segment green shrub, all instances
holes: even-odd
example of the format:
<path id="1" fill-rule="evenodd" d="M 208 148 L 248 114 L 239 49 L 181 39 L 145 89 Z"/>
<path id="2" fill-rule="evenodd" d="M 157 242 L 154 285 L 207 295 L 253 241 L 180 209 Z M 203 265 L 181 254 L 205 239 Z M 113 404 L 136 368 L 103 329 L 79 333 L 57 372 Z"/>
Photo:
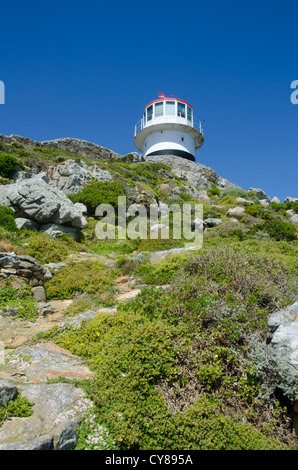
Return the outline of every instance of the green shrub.
<path id="1" fill-rule="evenodd" d="M 243 198 L 252 201 L 257 204 L 259 203 L 259 199 L 256 196 L 252 191 L 246 191 L 240 188 L 227 188 L 220 192 L 219 199 L 222 199 L 228 196 L 242 197 Z"/>
<path id="2" fill-rule="evenodd" d="M 14 212 L 11 208 L 3 206 L 0 206 L 0 227 L 10 232 L 17 232 L 18 230 L 15 221 L 14 216 Z"/>
<path id="3" fill-rule="evenodd" d="M 95 404 L 92 416 L 96 423 L 104 423 L 105 436 L 109 433 L 111 438 L 110 445 L 116 449 L 144 450 L 153 449 L 181 450 L 280 449 L 284 448 L 284 444 L 254 427 L 252 423 L 242 424 L 240 419 L 234 419 L 231 410 L 229 416 L 223 413 L 219 399 L 213 399 L 202 393 L 202 387 L 197 388 L 201 393 L 185 410 L 179 407 L 178 394 L 181 390 L 186 396 L 193 390 L 194 381 L 188 385 L 189 381 L 186 370 L 190 363 L 181 359 L 186 357 L 189 339 L 181 327 L 171 325 L 161 316 L 150 318 L 127 308 L 125 312 L 119 310 L 112 315 L 104 314 L 89 322 L 85 322 L 79 330 L 68 331 L 59 335 L 58 344 L 88 359 L 95 373 L 94 381 L 89 388 L 90 397 Z M 93 448 L 92 429 L 84 426 L 79 436 L 79 448 Z M 200 374 L 203 382 L 220 375 L 212 366 L 207 373 L 206 366 L 203 379 L 203 365 Z M 222 364 L 227 362 L 231 365 L 231 359 L 227 349 L 223 352 L 219 350 L 212 351 L 207 360 L 217 353 L 222 355 Z M 104 444 L 98 440 L 98 449 L 105 449 Z M 235 387 L 236 377 L 232 381 Z M 241 375 L 236 379 L 241 380 Z"/>
<path id="4" fill-rule="evenodd" d="M 16 317 L 26 319 L 31 321 L 36 319 L 38 315 L 37 304 L 34 300 L 32 296 L 32 291 L 29 286 L 25 286 L 18 289 L 14 289 L 9 284 L 0 289 L 0 309 L 4 310 L 8 307 L 9 308 L 16 308 L 17 310 Z"/>
<path id="5" fill-rule="evenodd" d="M 72 245 L 76 245 L 72 238 L 72 242 L 69 248 L 68 242 L 65 242 L 65 239 L 55 239 L 48 236 L 44 234 L 38 233 L 36 236 L 28 237 L 26 251 L 29 255 L 33 257 L 42 264 L 53 262 L 60 262 L 66 259 L 69 254 L 70 254 Z"/>
<path id="6" fill-rule="evenodd" d="M 89 215 L 94 215 L 96 209 L 98 205 L 103 204 L 111 204 L 114 208 L 118 208 L 118 196 L 124 195 L 122 188 L 119 183 L 115 182 L 101 182 L 97 181 L 90 184 L 84 188 L 78 193 L 69 195 L 68 196 L 74 203 L 79 202 L 85 204 L 87 208 Z"/>
<path id="7" fill-rule="evenodd" d="M 263 206 L 259 204 L 253 204 L 255 205 L 247 206 L 245 208 L 245 213 L 246 213 L 255 217 L 261 217 L 261 216 L 264 211 L 264 206 Z"/>
<path id="8" fill-rule="evenodd" d="M 219 196 L 220 194 L 220 192 L 219 187 L 218 189 L 214 183 L 211 183 L 211 189 L 207 190 L 207 195 L 210 196 L 216 195 Z"/>
<path id="9" fill-rule="evenodd" d="M 5 178 L 12 178 L 16 170 L 16 169 L 18 162 L 15 156 L 7 153 L 0 153 L 0 176 L 4 177 Z"/>
<path id="10" fill-rule="evenodd" d="M 267 232 L 270 236 L 272 238 L 278 241 L 283 240 L 292 241 L 297 239 L 297 234 L 295 226 L 290 223 L 279 220 L 277 220 L 273 219 L 273 220 L 266 221 L 262 229 Z"/>
<path id="11" fill-rule="evenodd" d="M 294 201 L 290 201 L 285 203 L 280 204 L 282 203 L 271 202 L 270 206 L 271 206 L 272 209 L 278 212 L 280 212 L 278 211 L 284 212 L 291 209 L 298 213 L 298 202 Z"/>
<path id="12" fill-rule="evenodd" d="M 109 291 L 113 288 L 115 278 L 119 275 L 119 271 L 113 269 L 109 269 L 102 263 L 98 261 L 86 260 L 87 261 L 75 262 L 69 262 L 67 266 L 55 274 L 51 280 L 46 283 L 46 290 L 48 299 L 70 299 L 75 294 L 80 294 L 85 292 L 88 294 L 103 294 L 107 295 Z"/>

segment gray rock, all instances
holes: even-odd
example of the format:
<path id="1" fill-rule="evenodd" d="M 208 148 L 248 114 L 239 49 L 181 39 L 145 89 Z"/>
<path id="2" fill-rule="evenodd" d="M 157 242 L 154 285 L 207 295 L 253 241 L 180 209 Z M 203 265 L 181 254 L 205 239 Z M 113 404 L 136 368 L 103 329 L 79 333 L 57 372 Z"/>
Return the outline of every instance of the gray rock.
<path id="1" fill-rule="evenodd" d="M 298 214 L 293 214 L 295 215 L 292 215 L 289 221 L 291 221 L 289 222 L 295 225 L 298 225 Z"/>
<path id="2" fill-rule="evenodd" d="M 266 199 L 260 199 L 259 201 L 261 205 L 263 205 L 265 207 L 269 206 L 270 202 Z"/>
<path id="3" fill-rule="evenodd" d="M 203 231 L 204 227 L 204 221 L 202 219 L 198 218 L 197 218 L 193 221 L 192 226 L 192 228 L 200 231 Z"/>
<path id="4" fill-rule="evenodd" d="M 226 213 L 226 217 L 227 216 L 231 217 L 229 216 L 235 217 L 233 216 L 241 215 L 245 212 L 245 208 L 238 206 L 234 208 L 230 208 Z"/>
<path id="5" fill-rule="evenodd" d="M 44 274 L 44 281 L 48 281 L 52 279 L 52 275 L 48 267 L 47 266 L 43 266 Z"/>
<path id="6" fill-rule="evenodd" d="M 74 204 L 75 208 L 82 214 L 87 214 L 87 207 L 83 204 L 78 202 Z"/>
<path id="7" fill-rule="evenodd" d="M 221 219 L 217 218 L 208 218 L 204 220 L 204 226 L 209 228 L 210 227 L 218 226 L 219 225 L 223 223 Z"/>
<path id="8" fill-rule="evenodd" d="M 32 288 L 32 294 L 35 301 L 40 302 L 46 302 L 46 294 L 45 290 L 43 286 L 37 286 Z"/>
<path id="9" fill-rule="evenodd" d="M 173 173 L 177 176 L 183 179 L 184 178 L 191 186 L 197 190 L 204 189 L 202 190 L 210 189 L 212 182 L 220 189 L 224 189 L 230 187 L 238 187 L 238 186 L 221 177 L 211 168 L 197 162 L 192 162 L 180 157 L 169 155 L 163 155 L 161 156 L 152 156 L 146 157 L 145 161 L 163 163 L 171 167 Z"/>
<path id="10" fill-rule="evenodd" d="M 16 386 L 7 380 L 0 380 L 0 407 L 5 405 L 11 400 L 15 398 L 18 392 Z"/>
<path id="11" fill-rule="evenodd" d="M 55 224 L 49 223 L 51 224 L 40 225 L 40 230 L 44 232 L 48 235 L 54 238 L 57 238 L 64 234 L 68 234 L 71 235 L 76 241 L 78 238 L 78 234 L 77 229 L 59 224 Z"/>
<path id="12" fill-rule="evenodd" d="M 0 252 L 0 267 L 1 273 L 8 277 L 13 275 L 18 276 L 21 278 L 29 278 L 34 277 L 43 282 L 50 279 L 50 272 L 45 268 L 38 264 L 35 259 L 29 256 L 23 255 L 16 255 L 14 252 L 10 253 L 4 252 Z"/>
<path id="13" fill-rule="evenodd" d="M 254 192 L 260 201 L 261 200 L 265 200 L 270 203 L 271 201 L 270 197 L 261 189 L 259 188 L 250 188 L 250 191 Z"/>
<path id="14" fill-rule="evenodd" d="M 38 311 L 39 315 L 45 316 L 50 314 L 54 313 L 54 311 L 50 303 L 44 302 L 40 302 L 38 306 Z"/>
<path id="15" fill-rule="evenodd" d="M 46 268 L 48 268 L 55 273 L 56 272 L 59 270 L 64 268 L 65 266 L 66 268 L 66 263 L 64 262 L 60 262 L 58 263 L 48 263 L 43 266 Z"/>
<path id="16" fill-rule="evenodd" d="M 37 230 L 39 230 L 39 224 L 38 224 L 32 220 L 24 218 L 18 217 L 19 218 L 15 218 L 16 226 L 17 224 L 18 229 Z"/>
<path id="17" fill-rule="evenodd" d="M 272 202 L 280 204 L 280 199 L 275 196 L 275 197 L 272 198 L 271 201 Z"/>
<path id="18" fill-rule="evenodd" d="M 298 198 L 288 197 L 286 197 L 284 201 L 284 203 L 289 202 L 298 202 Z"/>
<path id="19" fill-rule="evenodd" d="M 87 221 L 75 207 L 73 203 L 67 198 L 63 192 L 58 189 L 45 173 L 41 173 L 36 176 L 13 184 L 0 186 L 0 204 L 6 206 L 13 207 L 16 217 L 29 218 L 40 224 L 52 223 L 71 226 L 76 228 L 80 228 L 87 225 Z"/>
<path id="20" fill-rule="evenodd" d="M 56 167 L 51 167 L 50 176 L 60 190 L 66 194 L 77 193 L 93 181 L 95 180 L 104 182 L 107 181 L 113 182 L 113 178 L 111 174 L 108 170 L 103 170 L 96 165 L 89 167 L 85 164 L 80 164 L 73 160 L 69 159 Z"/>
<path id="21" fill-rule="evenodd" d="M 269 333 L 268 340 L 270 346 L 283 364 L 286 366 L 290 374 L 297 376 L 298 374 L 298 301 L 286 308 L 271 315 L 268 322 Z"/>
<path id="22" fill-rule="evenodd" d="M 79 323 L 83 320 L 87 320 L 94 319 L 96 315 L 96 312 L 92 310 L 88 310 L 90 311 L 87 311 L 74 317 L 67 317 L 65 320 L 66 323 L 75 324 Z"/>
<path id="23" fill-rule="evenodd" d="M 52 384 L 34 384 L 21 387 L 21 394 L 34 404 L 33 414 L 26 418 L 14 418 L 13 420 L 5 421 L 0 429 L 0 450 L 69 450 L 75 447 L 77 440 L 77 428 L 84 415 L 92 407 L 92 403 L 85 398 L 82 390 L 70 384 L 58 383 Z"/>

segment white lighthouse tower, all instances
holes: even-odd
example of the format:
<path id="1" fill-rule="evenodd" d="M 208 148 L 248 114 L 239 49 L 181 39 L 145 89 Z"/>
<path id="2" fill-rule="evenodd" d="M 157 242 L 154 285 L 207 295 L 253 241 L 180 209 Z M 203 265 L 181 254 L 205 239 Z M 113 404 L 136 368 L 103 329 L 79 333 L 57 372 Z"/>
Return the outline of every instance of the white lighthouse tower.
<path id="1" fill-rule="evenodd" d="M 173 155 L 185 158 L 195 162 L 195 152 L 203 145 L 204 141 L 203 132 L 201 123 L 194 118 L 192 106 L 185 101 L 172 97 L 167 97 L 162 94 L 158 94 L 158 99 L 151 102 L 146 106 L 142 118 L 135 127 L 134 144 L 139 151 L 143 152 L 144 156 L 165 155 Z"/>

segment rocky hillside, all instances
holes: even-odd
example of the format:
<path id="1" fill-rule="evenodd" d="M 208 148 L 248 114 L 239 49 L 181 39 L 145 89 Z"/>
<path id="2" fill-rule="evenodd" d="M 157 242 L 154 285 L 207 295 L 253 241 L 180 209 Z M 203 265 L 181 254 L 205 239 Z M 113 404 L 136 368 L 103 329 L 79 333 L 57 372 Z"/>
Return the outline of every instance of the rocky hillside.
<path id="1" fill-rule="evenodd" d="M 145 159 L 137 153 L 122 155 L 86 141 L 68 138 L 37 142 L 24 137 L 0 135 L 0 449 L 106 449 L 110 450 L 149 449 L 297 449 L 298 358 L 297 247 L 298 199 L 291 195 L 281 202 L 276 198 L 271 199 L 259 188 L 242 188 L 223 178 L 207 166 L 171 156 Z M 148 238 L 119 238 L 117 231 L 114 239 L 99 240 L 96 230 L 98 219 L 95 208 L 102 203 L 109 203 L 117 210 L 119 196 L 127 196 L 126 223 L 133 222 L 138 207 L 155 208 L 160 219 L 148 231 Z M 174 237 L 172 218 L 164 219 L 167 207 L 174 204 L 183 209 L 186 202 L 193 210 L 196 204 L 203 204 L 203 216 L 192 219 L 192 228 L 199 228 L 203 234 L 203 246 L 195 251 L 186 248 L 187 239 Z M 162 226 L 170 231 L 164 239 L 158 231 Z"/>

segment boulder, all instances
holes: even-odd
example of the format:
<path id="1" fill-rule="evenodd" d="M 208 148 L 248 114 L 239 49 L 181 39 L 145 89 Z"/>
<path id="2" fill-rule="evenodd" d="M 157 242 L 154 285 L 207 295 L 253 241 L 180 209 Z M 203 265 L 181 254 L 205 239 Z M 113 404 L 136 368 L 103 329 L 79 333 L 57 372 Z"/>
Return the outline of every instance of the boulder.
<path id="1" fill-rule="evenodd" d="M 5 421 L 0 429 L 0 450 L 69 450 L 74 449 L 77 441 L 77 428 L 84 415 L 91 409 L 93 405 L 91 401 L 86 398 L 82 389 L 78 388 L 71 384 L 63 383 L 44 384 L 33 384 L 20 387 L 22 395 L 34 405 L 32 415 L 26 418 L 15 418 Z"/>
<path id="2" fill-rule="evenodd" d="M 64 234 L 68 234 L 71 235 L 76 241 L 78 238 L 78 233 L 76 228 L 66 226 L 58 224 L 54 224 L 50 223 L 51 224 L 40 225 L 40 230 L 44 232 L 50 236 L 54 238 L 57 238 Z"/>
<path id="3" fill-rule="evenodd" d="M 236 216 L 236 217 L 240 215 L 240 216 L 244 213 L 245 209 L 245 208 L 238 206 L 234 208 L 230 208 L 226 213 L 226 216 L 232 216 L 232 217 Z"/>
<path id="4" fill-rule="evenodd" d="M 266 199 L 260 199 L 259 201 L 261 205 L 263 205 L 265 207 L 269 206 L 270 202 Z"/>
<path id="5" fill-rule="evenodd" d="M 5 405 L 11 400 L 15 398 L 18 392 L 16 386 L 7 380 L 0 380 L 0 407 Z"/>
<path id="6" fill-rule="evenodd" d="M 271 315 L 268 322 L 269 333 L 268 338 L 268 343 L 283 364 L 287 367 L 289 374 L 296 377 L 298 374 L 298 302 L 295 303 Z"/>
<path id="7" fill-rule="evenodd" d="M 70 200 L 66 197 L 64 193 L 58 189 L 45 173 L 41 173 L 31 178 L 27 179 L 8 185 L 0 186 L 0 204 L 6 206 L 12 207 L 15 212 L 15 216 L 32 220 L 38 224 L 44 224 L 51 223 L 70 226 L 77 228 L 81 228 L 87 225 L 87 221 Z"/>
<path id="8" fill-rule="evenodd" d="M 32 220 L 25 218 L 17 217 L 16 219 L 15 217 L 15 222 L 18 229 L 37 230 L 39 230 L 39 224 L 38 224 Z"/>
<path id="9" fill-rule="evenodd" d="M 269 196 L 263 190 L 259 188 L 250 188 L 249 190 L 255 193 L 259 200 L 266 200 L 269 204 L 271 201 L 271 200 Z"/>
<path id="10" fill-rule="evenodd" d="M 204 221 L 202 220 L 203 219 L 197 218 L 193 221 L 192 226 L 192 228 L 196 230 L 197 231 L 203 231 L 204 229 Z"/>
<path id="11" fill-rule="evenodd" d="M 292 215 L 289 221 L 291 221 L 289 222 L 295 225 L 298 225 L 298 214 L 293 214 L 295 215 Z"/>
<path id="12" fill-rule="evenodd" d="M 217 226 L 223 223 L 221 219 L 217 218 L 208 218 L 204 220 L 204 226 L 208 228 Z"/>
<path id="13" fill-rule="evenodd" d="M 32 291 L 33 299 L 38 302 L 46 302 L 46 294 L 45 290 L 43 286 L 35 286 L 37 287 L 32 287 Z"/>
<path id="14" fill-rule="evenodd" d="M 272 202 L 279 204 L 280 204 L 280 199 L 275 196 L 275 197 L 272 198 L 271 201 Z"/>

